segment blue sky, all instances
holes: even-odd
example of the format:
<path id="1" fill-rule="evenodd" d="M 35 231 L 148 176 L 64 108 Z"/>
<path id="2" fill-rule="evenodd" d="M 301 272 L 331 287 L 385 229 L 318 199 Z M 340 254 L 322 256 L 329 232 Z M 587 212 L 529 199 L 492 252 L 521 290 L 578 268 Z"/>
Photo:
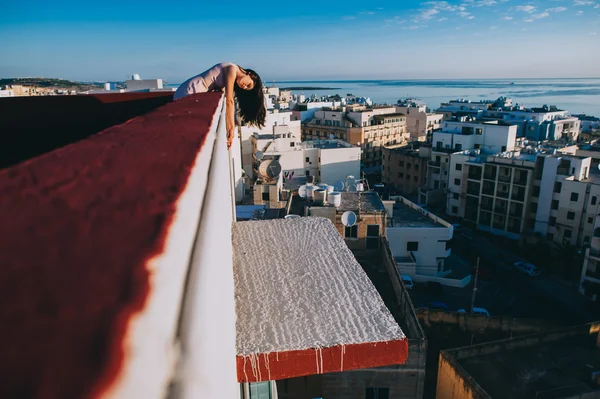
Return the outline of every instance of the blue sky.
<path id="1" fill-rule="evenodd" d="M 258 71 L 265 80 L 461 78 L 595 77 L 600 75 L 600 0 L 545 0 L 537 1 L 483 0 L 441 1 L 384 0 L 332 2 L 220 1 L 123 1 L 7 0 L 0 3 L 0 41 L 3 45 L 0 60 L 0 77 L 33 76 L 58 77 L 79 80 L 122 80 L 134 73 L 178 83 L 220 61 L 231 61 Z"/>

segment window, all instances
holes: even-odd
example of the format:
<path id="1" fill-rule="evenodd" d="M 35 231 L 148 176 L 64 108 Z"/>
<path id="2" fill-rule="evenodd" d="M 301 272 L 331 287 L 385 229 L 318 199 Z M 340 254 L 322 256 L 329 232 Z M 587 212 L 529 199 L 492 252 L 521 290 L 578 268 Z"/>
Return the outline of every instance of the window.
<path id="1" fill-rule="evenodd" d="M 440 156 L 436 156 L 436 161 L 434 162 L 439 163 L 441 162 L 441 157 Z"/>
<path id="2" fill-rule="evenodd" d="M 414 181 L 417 182 L 418 182 L 418 176 L 414 176 Z"/>
<path id="3" fill-rule="evenodd" d="M 295 143 L 294 142 L 290 142 L 290 147 L 294 147 L 295 145 Z"/>
<path id="4" fill-rule="evenodd" d="M 561 192 L 562 184 L 561 182 L 555 182 L 554 187 L 554 193 L 559 193 Z"/>
<path id="5" fill-rule="evenodd" d="M 533 190 L 532 196 L 537 198 L 538 196 L 539 198 L 540 190 L 540 186 L 534 185 Z"/>
<path id="6" fill-rule="evenodd" d="M 405 175 L 401 172 L 399 172 L 398 175 L 399 178 L 403 178 L 404 176 Z"/>
<path id="7" fill-rule="evenodd" d="M 406 177 L 407 180 L 410 180 L 411 176 L 407 174 Z"/>
<path id="8" fill-rule="evenodd" d="M 411 163 L 407 163 L 407 169 L 411 169 L 412 164 Z"/>
<path id="9" fill-rule="evenodd" d="M 549 220 L 549 226 L 555 226 L 556 224 L 556 217 L 550 217 Z"/>
<path id="10" fill-rule="evenodd" d="M 365 399 L 389 399 L 390 397 L 390 389 L 388 388 L 377 388 L 367 387 L 365 393 Z"/>
<path id="11" fill-rule="evenodd" d="M 415 164 L 414 169 L 417 170 L 419 169 L 419 165 L 417 164 Z"/>
<path id="12" fill-rule="evenodd" d="M 453 198 L 454 200 L 458 200 L 459 198 L 459 194 L 457 193 L 453 193 Z"/>
<path id="13" fill-rule="evenodd" d="M 452 212 L 454 213 L 458 213 L 458 207 L 454 206 L 452 206 Z"/>
<path id="14" fill-rule="evenodd" d="M 437 180 L 435 180 L 434 183 L 434 189 L 438 189 L 440 184 L 439 185 L 439 181 Z"/>
<path id="15" fill-rule="evenodd" d="M 418 242 L 407 242 L 407 251 L 418 251 Z"/>
<path id="16" fill-rule="evenodd" d="M 566 239 L 570 239 L 572 236 L 572 231 L 569 229 L 565 229 L 563 237 Z"/>
<path id="17" fill-rule="evenodd" d="M 573 192 L 571 194 L 570 200 L 573 202 L 577 202 L 578 200 L 578 195 L 580 194 Z"/>
<path id="18" fill-rule="evenodd" d="M 501 152 L 505 152 L 507 149 L 507 147 L 505 146 L 501 146 Z"/>
<path id="19" fill-rule="evenodd" d="M 567 220 L 574 220 L 575 216 L 575 213 L 571 211 L 570 211 L 568 212 L 567 213 Z"/>
<path id="20" fill-rule="evenodd" d="M 358 227 L 359 226 L 355 225 L 350 227 L 349 226 L 345 227 L 344 232 L 344 238 L 347 239 L 357 239 L 358 237 Z"/>
<path id="21" fill-rule="evenodd" d="M 263 192 L 262 195 L 262 200 L 265 201 L 270 201 L 270 196 L 269 192 Z"/>
<path id="22" fill-rule="evenodd" d="M 457 171 L 461 171 L 462 169 L 462 164 L 457 163 L 455 166 L 455 168 Z"/>
<path id="23" fill-rule="evenodd" d="M 271 383 L 268 381 L 264 382 L 250 383 L 246 384 L 247 390 L 245 389 L 243 384 L 241 389 L 242 393 L 241 398 L 244 399 L 272 399 L 271 390 Z"/>
<path id="24" fill-rule="evenodd" d="M 531 206 L 531 210 L 534 214 L 535 213 L 537 212 L 538 204 L 536 203 L 532 203 Z"/>
<path id="25" fill-rule="evenodd" d="M 461 151 L 462 149 L 462 144 L 457 144 L 459 143 L 455 144 L 455 149 L 453 150 L 457 151 Z"/>
<path id="26" fill-rule="evenodd" d="M 442 149 L 443 147 L 443 142 L 438 141 L 437 143 L 436 141 L 436 149 Z"/>
<path id="27" fill-rule="evenodd" d="M 306 163 L 310 162 L 310 158 L 308 157 L 306 157 L 305 160 L 305 162 L 308 162 Z"/>
<path id="28" fill-rule="evenodd" d="M 306 170 L 305 173 L 306 176 L 310 176 L 310 171 L 308 170 Z"/>
<path id="29" fill-rule="evenodd" d="M 596 196 L 592 196 L 591 201 L 591 205 L 596 205 L 597 201 L 597 197 Z"/>
<path id="30" fill-rule="evenodd" d="M 456 185 L 460 185 L 461 183 L 460 179 L 456 178 L 455 180 L 454 178 L 454 184 Z"/>
<path id="31" fill-rule="evenodd" d="M 551 207 L 552 208 L 550 209 L 557 210 L 559 205 L 559 201 L 557 200 L 552 200 Z"/>
<path id="32" fill-rule="evenodd" d="M 476 131 L 476 135 L 482 135 L 483 131 L 482 128 L 476 128 L 475 131 Z"/>
<path id="33" fill-rule="evenodd" d="M 379 230 L 380 226 L 378 225 L 367 225 L 367 238 L 366 245 L 367 249 L 378 249 L 379 247 Z"/>
<path id="34" fill-rule="evenodd" d="M 480 149 L 481 145 L 479 144 L 474 144 L 474 149 Z"/>
<path id="35" fill-rule="evenodd" d="M 404 161 L 399 161 L 399 166 L 402 167 L 404 166 Z"/>
<path id="36" fill-rule="evenodd" d="M 588 217 L 587 222 L 591 224 L 592 222 L 593 224 L 593 218 L 592 217 Z"/>

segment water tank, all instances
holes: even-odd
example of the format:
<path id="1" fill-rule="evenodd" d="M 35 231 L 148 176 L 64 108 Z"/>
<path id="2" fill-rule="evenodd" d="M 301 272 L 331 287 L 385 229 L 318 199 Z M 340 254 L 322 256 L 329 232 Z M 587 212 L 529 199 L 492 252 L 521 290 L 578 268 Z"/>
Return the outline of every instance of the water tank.
<path id="1" fill-rule="evenodd" d="M 274 179 L 278 177 L 282 170 L 280 163 L 276 160 L 263 160 L 259 166 L 258 171 L 260 175 L 266 178 Z"/>
<path id="2" fill-rule="evenodd" d="M 326 198 L 327 192 L 325 189 L 320 188 L 313 191 L 313 201 L 319 204 L 324 204 Z"/>
<path id="3" fill-rule="evenodd" d="M 324 183 L 320 183 L 322 184 L 318 184 L 318 187 L 322 189 L 327 190 L 328 185 Z"/>
<path id="4" fill-rule="evenodd" d="M 104 83 L 104 88 L 106 91 L 110 91 L 111 89 L 111 84 L 109 83 Z"/>
<path id="5" fill-rule="evenodd" d="M 364 184 L 360 182 L 357 182 L 356 185 L 356 191 L 359 192 L 363 192 L 364 190 Z"/>
<path id="6" fill-rule="evenodd" d="M 330 185 L 328 185 L 327 188 L 327 192 L 328 194 L 334 191 L 334 186 Z"/>
<path id="7" fill-rule="evenodd" d="M 307 186 L 306 194 L 306 198 L 311 201 L 314 199 L 314 191 L 319 189 L 319 187 L 317 186 Z"/>
<path id="8" fill-rule="evenodd" d="M 339 192 L 334 191 L 329 193 L 328 194 L 328 202 L 333 205 L 337 208 L 341 205 L 341 193 Z"/>

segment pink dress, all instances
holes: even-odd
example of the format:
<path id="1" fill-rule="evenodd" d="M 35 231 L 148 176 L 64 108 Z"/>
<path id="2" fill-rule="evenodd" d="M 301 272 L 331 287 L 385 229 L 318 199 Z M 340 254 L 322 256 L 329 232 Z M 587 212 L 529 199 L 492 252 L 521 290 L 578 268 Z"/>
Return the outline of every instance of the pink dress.
<path id="1" fill-rule="evenodd" d="M 225 68 L 236 64 L 228 62 L 224 62 L 215 65 L 206 71 L 189 79 L 180 85 L 176 91 L 173 98 L 176 100 L 191 94 L 222 90 L 226 84 L 226 80 L 224 72 Z"/>

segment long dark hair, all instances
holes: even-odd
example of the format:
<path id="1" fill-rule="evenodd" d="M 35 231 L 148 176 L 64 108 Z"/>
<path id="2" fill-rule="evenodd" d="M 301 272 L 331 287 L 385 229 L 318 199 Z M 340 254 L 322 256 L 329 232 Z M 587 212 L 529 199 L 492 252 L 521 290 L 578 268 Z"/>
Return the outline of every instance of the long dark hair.
<path id="1" fill-rule="evenodd" d="M 236 80 L 234 87 L 234 91 L 238 102 L 240 119 L 243 123 L 261 128 L 265 126 L 266 111 L 262 80 L 256 72 L 250 69 L 239 68 L 249 75 L 254 82 L 254 87 L 250 90 L 246 90 L 239 87 Z"/>

